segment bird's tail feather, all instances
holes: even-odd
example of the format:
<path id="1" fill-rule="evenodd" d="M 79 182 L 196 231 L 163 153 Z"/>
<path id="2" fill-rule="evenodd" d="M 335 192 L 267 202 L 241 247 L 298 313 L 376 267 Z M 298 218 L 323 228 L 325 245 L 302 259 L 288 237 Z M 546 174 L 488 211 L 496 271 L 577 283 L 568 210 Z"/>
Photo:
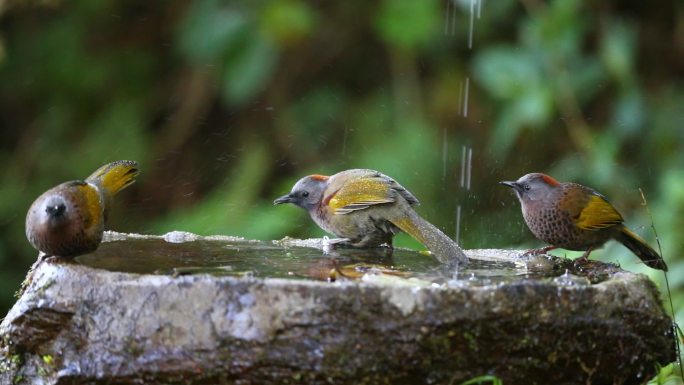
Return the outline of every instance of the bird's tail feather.
<path id="1" fill-rule="evenodd" d="M 408 214 L 394 220 L 390 220 L 393 224 L 423 244 L 441 263 L 459 265 L 467 262 L 467 258 L 458 244 L 433 225 L 421 217 L 414 210 L 407 210 Z"/>
<path id="2" fill-rule="evenodd" d="M 134 182 L 139 172 L 138 163 L 134 161 L 129 161 L 123 160 L 106 164 L 98 169 L 85 180 L 88 182 L 93 183 L 103 188 L 109 194 L 114 195 Z"/>
<path id="3" fill-rule="evenodd" d="M 636 234 L 627 228 L 623 226 L 616 238 L 621 243 L 636 255 L 648 266 L 652 268 L 667 271 L 669 270 L 663 258 L 641 238 Z"/>

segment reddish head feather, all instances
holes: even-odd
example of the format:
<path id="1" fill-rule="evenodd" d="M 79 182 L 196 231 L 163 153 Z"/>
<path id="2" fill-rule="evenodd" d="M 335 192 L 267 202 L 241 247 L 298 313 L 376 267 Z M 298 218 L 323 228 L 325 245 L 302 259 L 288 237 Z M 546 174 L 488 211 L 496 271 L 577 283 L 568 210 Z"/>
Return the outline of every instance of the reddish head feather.
<path id="1" fill-rule="evenodd" d="M 552 186 L 558 186 L 560 183 L 558 181 L 551 177 L 547 175 L 543 174 L 542 176 L 542 180 L 548 184 Z"/>
<path id="2" fill-rule="evenodd" d="M 329 177 L 328 176 L 317 174 L 313 174 L 315 175 L 310 175 L 309 177 L 314 180 L 319 181 L 325 181 L 329 179 Z"/>

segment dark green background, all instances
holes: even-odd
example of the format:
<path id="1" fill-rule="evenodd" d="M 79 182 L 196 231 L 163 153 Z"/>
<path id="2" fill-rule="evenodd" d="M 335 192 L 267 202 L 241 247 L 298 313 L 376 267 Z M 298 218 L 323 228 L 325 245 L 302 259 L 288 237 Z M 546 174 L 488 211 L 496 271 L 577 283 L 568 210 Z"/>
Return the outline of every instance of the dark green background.
<path id="1" fill-rule="evenodd" d="M 377 169 L 397 179 L 423 202 L 418 211 L 452 236 L 456 233 L 456 210 L 462 206 L 460 241 L 465 248 L 541 247 L 524 226 L 516 199 L 496 182 L 540 170 L 561 179 L 587 184 L 607 195 L 626 217 L 629 225 L 655 245 L 649 216 L 638 189 L 645 192 L 668 264 L 676 308 L 682 309 L 684 181 L 684 2 L 494 0 L 474 5 L 472 48 L 468 48 L 471 2 L 382 0 L 378 1 L 74 1 L 4 1 L 0 8 L 0 311 L 5 312 L 36 254 L 24 237 L 24 216 L 31 202 L 44 190 L 63 181 L 85 177 L 103 163 L 119 159 L 139 160 L 142 172 L 137 183 L 119 195 L 108 227 L 122 232 L 159 233 L 178 229 L 204 234 L 229 234 L 261 239 L 323 236 L 303 211 L 292 207 L 272 207 L 272 199 L 286 192 L 302 175 L 361 167 Z M 649 275 L 662 287 L 663 274 L 646 268 L 623 247 L 613 242 L 591 255 Z M 461 187 L 462 158 L 472 150 L 472 188 Z M 418 247 L 408 236 L 400 235 L 396 244 Z M 463 104 L 468 83 L 467 115 Z"/>

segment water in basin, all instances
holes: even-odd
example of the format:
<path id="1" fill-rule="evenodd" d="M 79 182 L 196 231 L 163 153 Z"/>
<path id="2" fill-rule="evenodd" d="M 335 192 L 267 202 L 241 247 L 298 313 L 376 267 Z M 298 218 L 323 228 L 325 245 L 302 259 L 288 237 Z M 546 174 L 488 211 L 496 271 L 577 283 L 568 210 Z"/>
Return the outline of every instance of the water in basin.
<path id="1" fill-rule="evenodd" d="M 269 242 L 246 240 L 234 237 L 204 237 L 186 233 L 170 233 L 164 236 L 148 236 L 107 232 L 104 241 L 95 253 L 78 257 L 77 261 L 82 264 L 113 271 L 146 274 L 185 275 L 190 274 L 202 274 L 324 280 L 357 279 L 408 279 L 425 284 L 435 284 L 460 282 L 470 285 L 484 285 L 523 279 L 539 279 L 562 276 L 566 271 L 558 265 L 558 261 L 544 257 L 524 257 L 515 251 L 479 250 L 466 252 L 472 259 L 468 265 L 457 269 L 444 267 L 428 254 L 408 249 L 397 248 L 391 252 L 388 248 L 362 249 L 339 247 L 325 248 L 322 240 L 286 240 Z"/>

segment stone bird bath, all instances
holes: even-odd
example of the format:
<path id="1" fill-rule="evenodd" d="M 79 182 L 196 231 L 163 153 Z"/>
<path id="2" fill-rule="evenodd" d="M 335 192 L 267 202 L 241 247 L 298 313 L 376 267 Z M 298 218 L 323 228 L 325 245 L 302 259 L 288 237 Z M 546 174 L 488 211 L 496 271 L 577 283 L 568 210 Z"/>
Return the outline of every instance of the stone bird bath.
<path id="1" fill-rule="evenodd" d="M 407 250 L 396 250 L 392 258 L 384 250 L 364 251 L 345 249 L 322 252 L 320 240 L 300 241 L 287 239 L 270 243 L 226 237 L 204 237 L 176 232 L 159 237 L 109 233 L 97 253 L 79 258 L 78 263 L 37 262 L 29 275 L 23 292 L 0 326 L 0 383 L 55 384 L 291 384 L 310 383 L 457 384 L 477 376 L 491 374 L 502 378 L 505 384 L 640 384 L 656 373 L 656 367 L 675 360 L 671 321 L 663 310 L 657 289 L 646 276 L 630 273 L 608 264 L 592 263 L 579 269 L 563 258 L 521 256 L 519 252 L 488 250 L 467 251 L 475 262 L 457 274 L 441 271 L 432 258 Z"/>

